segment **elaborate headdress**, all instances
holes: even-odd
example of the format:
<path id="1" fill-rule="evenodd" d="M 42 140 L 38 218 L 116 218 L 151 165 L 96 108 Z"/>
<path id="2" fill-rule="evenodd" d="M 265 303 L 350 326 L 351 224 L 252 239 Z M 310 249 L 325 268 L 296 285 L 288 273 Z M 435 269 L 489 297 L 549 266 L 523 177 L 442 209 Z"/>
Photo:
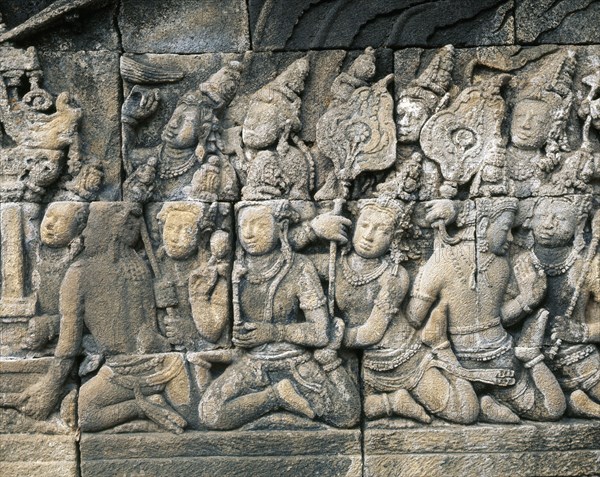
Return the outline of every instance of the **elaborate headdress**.
<path id="1" fill-rule="evenodd" d="M 484 218 L 491 220 L 496 220 L 503 212 L 511 212 L 516 214 L 519 202 L 517 198 L 509 197 L 499 197 L 495 198 L 482 198 L 477 200 L 477 211 L 478 221 Z"/>
<path id="2" fill-rule="evenodd" d="M 405 203 L 388 196 L 382 196 L 375 199 L 368 199 L 359 201 L 359 212 L 371 209 L 390 215 L 394 221 L 394 237 L 390 246 L 390 257 L 393 264 L 392 274 L 396 275 L 401 262 L 407 260 L 408 256 L 402 244 L 403 233 L 410 228 L 411 223 L 410 221 L 414 205 L 413 203 Z"/>
<path id="3" fill-rule="evenodd" d="M 416 79 L 411 82 L 405 90 L 400 93 L 399 99 L 406 97 L 417 99 L 423 102 L 432 113 L 441 108 L 447 100 L 452 77 L 452 71 L 454 67 L 454 46 L 448 45 L 439 50 L 426 68 Z"/>
<path id="4" fill-rule="evenodd" d="M 213 103 L 214 109 L 220 109 L 228 105 L 233 99 L 237 91 L 241 74 L 243 70 L 241 63 L 237 61 L 232 61 L 209 77 L 210 78 L 199 86 L 199 91 L 208 97 Z"/>
<path id="5" fill-rule="evenodd" d="M 560 54 L 555 56 L 546 64 L 525 84 L 517 95 L 516 102 L 526 100 L 541 101 L 551 106 L 552 122 L 548 130 L 548 141 L 546 145 L 546 155 L 555 165 L 558 161 L 556 154 L 560 151 L 569 151 L 568 139 L 566 133 L 566 126 L 570 109 L 573 102 L 572 84 L 577 61 L 575 52 L 570 50 L 565 54 Z"/>

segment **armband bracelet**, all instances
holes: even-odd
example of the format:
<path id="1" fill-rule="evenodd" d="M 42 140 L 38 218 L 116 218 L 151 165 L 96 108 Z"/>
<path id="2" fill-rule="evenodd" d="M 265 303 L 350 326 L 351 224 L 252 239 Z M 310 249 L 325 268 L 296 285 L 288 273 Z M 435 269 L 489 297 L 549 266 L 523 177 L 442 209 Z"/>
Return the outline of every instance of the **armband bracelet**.
<path id="1" fill-rule="evenodd" d="M 539 355 L 526 363 L 524 365 L 525 368 L 531 368 L 539 363 L 544 360 L 544 356 L 543 354 L 539 354 Z"/>

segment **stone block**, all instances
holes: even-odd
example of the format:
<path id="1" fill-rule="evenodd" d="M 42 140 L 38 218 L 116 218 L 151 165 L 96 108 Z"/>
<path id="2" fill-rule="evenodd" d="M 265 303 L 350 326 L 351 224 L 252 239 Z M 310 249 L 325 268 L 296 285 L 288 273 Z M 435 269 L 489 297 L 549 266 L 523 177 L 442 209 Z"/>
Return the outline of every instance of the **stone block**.
<path id="1" fill-rule="evenodd" d="M 17 434 L 0 434 L 0 473 L 5 477 L 18 477 L 34 475 L 42 477 L 79 477 L 78 443 L 75 436 L 43 435 L 37 434 Z"/>
<path id="2" fill-rule="evenodd" d="M 78 2 L 80 6 L 76 5 L 68 12 L 51 0 L 6 0 L 2 5 L 1 13 L 8 30 L 18 28 L 20 33 L 16 40 L 16 44 L 24 46 L 35 46 L 41 50 L 71 51 L 110 50 L 116 51 L 120 48 L 118 33 L 113 20 L 117 10 L 116 3 L 105 0 L 100 0 L 89 2 Z"/>
<path id="3" fill-rule="evenodd" d="M 246 50 L 250 47 L 246 3 L 242 0 L 214 0 L 199 2 L 192 0 L 169 0 L 165 1 L 153 0 L 124 0 L 122 4 L 118 19 L 124 51 L 134 53 L 172 53 L 239 52 Z"/>
<path id="4" fill-rule="evenodd" d="M 554 2 L 550 0 L 516 0 L 515 16 L 516 42 L 528 44 L 572 44 L 597 43 L 600 39 L 600 34 L 595 26 L 600 19 L 600 5 L 592 0 L 583 0 Z"/>
<path id="5" fill-rule="evenodd" d="M 191 432 L 178 437 L 162 434 L 97 435 L 83 434 L 81 440 L 81 476 L 98 477 L 120 475 L 151 475 L 155 477 L 165 477 L 177 474 L 183 474 L 193 477 L 208 477 L 216 475 L 230 476 L 239 475 L 249 476 L 274 475 L 299 476 L 311 475 L 357 477 L 362 475 L 360 436 L 358 431 L 312 430 L 284 431 L 280 430 L 256 431 L 209 432 Z"/>
<path id="6" fill-rule="evenodd" d="M 46 51 L 40 53 L 40 61 L 44 72 L 45 84 L 49 92 L 55 95 L 63 91 L 68 91 L 79 106 L 82 112 L 79 129 L 80 133 L 79 143 L 82 166 L 89 166 L 83 173 L 88 179 L 94 191 L 99 180 L 98 191 L 89 195 L 85 192 L 81 192 L 84 196 L 74 200 L 89 200 L 91 196 L 97 200 L 115 200 L 121 198 L 121 171 L 122 165 L 120 147 L 120 85 L 118 59 L 118 54 L 106 51 L 72 52 L 54 52 Z M 63 191 L 56 194 L 51 200 L 73 200 L 73 193 Z M 99 167 L 100 175 L 95 172 Z M 87 191 L 88 187 L 80 186 Z"/>
<path id="7" fill-rule="evenodd" d="M 534 423 L 528 422 L 515 426 L 480 424 L 473 426 L 460 426 L 436 423 L 426 428 L 420 428 L 413 424 L 386 422 L 382 425 L 375 422 L 369 425 L 365 431 L 365 475 L 370 477 L 401 476 L 419 477 L 443 475 L 497 477 L 512 475 L 521 477 L 536 476 L 583 476 L 594 475 L 599 472 L 599 461 L 598 436 L 600 425 L 595 421 L 567 420 L 559 423 Z"/>
<path id="8" fill-rule="evenodd" d="M 351 49 L 364 48 L 368 46 L 398 48 L 409 46 L 441 46 L 447 43 L 464 46 L 500 44 L 510 44 L 514 42 L 512 0 L 488 0 L 476 2 L 466 2 L 455 0 L 425 3 L 421 2 L 374 0 L 368 2 L 337 0 L 333 1 L 285 0 L 268 1 L 262 0 L 250 0 L 249 8 L 253 47 L 258 50 L 305 50 L 325 48 L 344 48 Z"/>

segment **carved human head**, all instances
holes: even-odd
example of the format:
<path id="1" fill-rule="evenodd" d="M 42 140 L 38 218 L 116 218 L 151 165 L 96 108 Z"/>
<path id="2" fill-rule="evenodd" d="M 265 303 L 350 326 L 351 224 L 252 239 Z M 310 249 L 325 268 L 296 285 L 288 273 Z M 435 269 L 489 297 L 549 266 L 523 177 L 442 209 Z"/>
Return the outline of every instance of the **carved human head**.
<path id="1" fill-rule="evenodd" d="M 236 204 L 237 211 L 238 239 L 244 251 L 250 255 L 260 256 L 271 252 L 280 246 L 288 248 L 287 239 L 287 230 L 289 222 L 297 220 L 297 214 L 291 208 L 288 200 L 260 201 L 251 202 L 247 201 Z"/>
<path id="2" fill-rule="evenodd" d="M 489 252 L 495 255 L 503 255 L 507 253 L 510 244 L 511 234 L 511 230 L 514 222 L 518 207 L 518 199 L 514 198 L 483 198 L 478 201 L 477 206 L 477 236 L 478 248 L 480 252 Z"/>
<path id="3" fill-rule="evenodd" d="M 454 49 L 451 45 L 447 46 L 439 50 L 424 71 L 401 92 L 399 96 L 396 109 L 397 117 L 397 139 L 399 143 L 413 143 L 419 140 L 421 129 L 429 117 L 442 107 L 447 100 L 454 63 Z"/>
<path id="4" fill-rule="evenodd" d="M 162 135 L 162 139 L 166 144 L 175 149 L 192 149 L 204 145 L 212 130 L 215 119 L 214 111 L 205 95 L 198 91 L 190 91 L 181 98 L 164 129 Z"/>
<path id="5" fill-rule="evenodd" d="M 591 202 L 589 196 L 580 196 L 575 199 L 564 197 L 546 197 L 538 199 L 534 209 L 530 224 L 535 244 L 549 248 L 563 247 L 569 245 L 575 240 L 578 246 L 584 245 L 583 231 L 591 206 Z"/>
<path id="6" fill-rule="evenodd" d="M 388 197 L 381 197 L 362 201 L 359 206 L 360 210 L 356 223 L 352 240 L 353 249 L 358 255 L 364 258 L 377 258 L 389 251 L 394 239 L 407 227 L 410 213 L 407 207 L 399 201 Z"/>
<path id="7" fill-rule="evenodd" d="M 177 260 L 181 260 L 187 258 L 197 250 L 198 244 L 199 223 L 203 215 L 203 208 L 202 204 L 190 202 L 166 202 L 161 209 L 157 216 L 158 220 L 163 224 L 162 233 L 164 250 L 169 257 Z"/>
<path id="8" fill-rule="evenodd" d="M 39 149 L 22 148 L 21 150 L 25 157 L 25 168 L 27 172 L 27 180 L 38 187 L 47 187 L 51 185 L 59 179 L 62 170 L 62 166 L 64 155 L 63 151 L 59 150 Z"/>
<path id="9" fill-rule="evenodd" d="M 89 209 L 88 204 L 83 202 L 55 202 L 48 205 L 40 226 L 40 237 L 43 244 L 49 247 L 54 248 L 66 247 L 82 232 L 86 225 Z"/>
<path id="10" fill-rule="evenodd" d="M 229 255 L 231 251 L 230 236 L 226 231 L 221 230 L 217 230 L 212 233 L 210 240 L 210 248 L 211 254 L 215 259 L 220 260 L 224 259 Z"/>
<path id="11" fill-rule="evenodd" d="M 275 145 L 290 132 L 296 132 L 300 130 L 302 125 L 300 119 L 300 101 L 298 97 L 293 98 L 303 90 L 305 79 L 308 73 L 309 64 L 307 59 L 302 58 L 291 65 L 273 81 L 262 88 L 250 98 L 250 104 L 242 128 L 242 138 L 245 146 L 255 149 L 264 149 Z"/>
<path id="12" fill-rule="evenodd" d="M 510 128 L 511 142 L 520 149 L 539 149 L 552 142 L 565 149 L 567 139 L 564 131 L 572 101 L 572 94 L 571 89 L 576 61 L 574 52 L 570 51 L 566 55 L 560 54 L 553 58 L 539 70 L 534 77 L 527 81 L 516 80 L 516 85 L 519 89 L 515 103 L 512 111 Z"/>
<path id="13" fill-rule="evenodd" d="M 91 202 L 90 211 L 86 227 L 83 232 L 85 240 L 85 253 L 91 256 L 106 252 L 110 250 L 116 250 L 119 244 L 132 248 L 139 241 L 142 211 L 140 204 L 128 202 Z"/>

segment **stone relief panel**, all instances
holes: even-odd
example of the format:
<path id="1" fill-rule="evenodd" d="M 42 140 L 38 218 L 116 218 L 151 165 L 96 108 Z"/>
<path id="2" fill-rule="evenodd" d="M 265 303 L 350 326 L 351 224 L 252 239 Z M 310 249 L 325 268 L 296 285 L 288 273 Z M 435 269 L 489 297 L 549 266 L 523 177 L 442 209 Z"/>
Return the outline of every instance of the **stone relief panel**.
<path id="1" fill-rule="evenodd" d="M 82 475 L 115 475 L 111 460 L 122 475 L 201 475 L 207 469 L 243 472 L 242 457 L 254 457 L 252 472 L 288 469 L 307 460 L 316 474 L 321 467 L 340 475 L 413 475 L 422 466 L 435 476 L 447 464 L 455 475 L 466 475 L 482 452 L 493 453 L 486 465 L 505 470 L 521 450 L 528 460 L 538 452 L 591 452 L 578 461 L 593 473 L 600 414 L 600 288 L 599 113 L 600 51 L 596 46 L 513 46 L 376 49 L 369 45 L 396 46 L 402 25 L 451 2 L 400 6 L 373 1 L 349 37 L 342 27 L 355 2 L 290 2 L 294 26 L 270 23 L 268 29 L 263 16 L 282 9 L 277 2 L 248 2 L 257 49 L 345 47 L 357 50 L 249 51 L 245 42 L 215 46 L 226 53 L 182 54 L 205 50 L 191 36 L 177 44 L 170 29 L 134 36 L 136 2 L 123 1 L 116 12 L 127 51 L 57 51 L 0 43 L 0 435 L 41 434 L 80 439 Z M 446 26 L 423 29 L 428 38 L 452 38 L 453 25 L 491 15 L 500 23 L 494 34 L 500 44 L 512 34 L 513 2 L 488 2 L 486 6 L 463 5 Z M 546 475 L 556 464 L 556 456 L 527 469 L 526 475 Z M 211 21 L 210 1 L 205 15 L 185 19 L 193 24 Z M 238 20 L 245 2 L 229 2 Z M 288 437 L 294 449 L 287 455 L 280 436 Z M 150 44 L 142 54 L 139 41 L 147 36 Z M 374 41 L 387 26 L 387 41 Z"/>

